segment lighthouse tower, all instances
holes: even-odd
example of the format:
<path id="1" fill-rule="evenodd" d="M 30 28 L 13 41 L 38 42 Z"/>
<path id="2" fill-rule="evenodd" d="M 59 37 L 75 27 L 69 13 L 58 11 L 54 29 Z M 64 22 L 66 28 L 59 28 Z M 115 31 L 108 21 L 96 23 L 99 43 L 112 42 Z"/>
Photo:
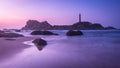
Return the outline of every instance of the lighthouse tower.
<path id="1" fill-rule="evenodd" d="M 79 23 L 81 23 L 81 14 L 79 12 Z"/>

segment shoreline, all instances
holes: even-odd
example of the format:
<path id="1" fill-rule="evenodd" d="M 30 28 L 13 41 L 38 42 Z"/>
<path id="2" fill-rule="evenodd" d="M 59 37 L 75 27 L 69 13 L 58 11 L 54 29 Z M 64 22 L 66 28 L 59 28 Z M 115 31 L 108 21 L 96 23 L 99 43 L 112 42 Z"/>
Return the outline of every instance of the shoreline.
<path id="1" fill-rule="evenodd" d="M 0 38 L 0 61 L 4 61 L 4 60 L 9 58 L 21 52 L 25 49 L 31 47 L 31 46 L 23 43 L 23 42 L 33 39 L 33 37 L 21 37 L 17 38 L 14 38 L 14 40 L 9 40 L 12 38 Z M 7 40 L 6 41 L 6 39 L 7 39 Z"/>
<path id="2" fill-rule="evenodd" d="M 10 68 L 8 67 L 15 68 L 54 68 L 115 68 L 120 68 L 119 62 L 120 63 L 119 59 L 120 55 L 120 45 L 119 47 L 120 41 L 120 33 L 119 31 L 115 32 L 117 31 L 84 31 L 84 35 L 82 36 L 68 37 L 64 35 L 67 32 L 65 31 L 56 31 L 54 32 L 61 34 L 58 36 L 44 36 L 42 35 L 23 37 L 16 38 L 16 40 L 3 40 L 7 38 L 0 38 L 0 43 L 4 45 L 8 47 L 9 46 L 11 45 L 12 47 L 7 50 L 6 47 L 7 52 L 3 49 L 3 51 L 6 55 L 8 57 L 2 57 L 6 60 L 0 62 L 0 68 Z M 37 47 L 30 45 L 32 40 L 38 38 L 42 38 L 48 42 L 48 45 L 41 51 L 38 50 Z M 10 56 L 7 54 L 8 52 L 10 55 Z M 1 48 L 0 51 L 2 52 Z"/>

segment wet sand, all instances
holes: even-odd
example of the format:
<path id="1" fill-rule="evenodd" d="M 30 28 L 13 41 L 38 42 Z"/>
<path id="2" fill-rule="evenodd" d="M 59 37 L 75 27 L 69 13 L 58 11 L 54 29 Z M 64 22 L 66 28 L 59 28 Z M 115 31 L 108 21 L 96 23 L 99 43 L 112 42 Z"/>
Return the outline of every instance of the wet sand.
<path id="1" fill-rule="evenodd" d="M 29 44 L 28 46 L 21 43 L 21 42 L 31 40 L 35 38 L 36 37 L 25 37 L 23 38 L 19 38 L 15 40 L 7 41 L 9 43 L 2 42 L 5 44 L 11 45 L 12 47 L 7 50 L 9 51 L 6 51 L 3 49 L 5 53 L 8 53 L 12 55 L 12 56 L 9 60 L 5 60 L 7 61 L 1 63 L 0 67 L 3 68 L 120 68 L 120 61 L 119 57 L 120 57 L 119 49 L 120 47 L 116 45 L 108 46 L 107 45 L 103 47 L 104 46 L 100 46 L 102 45 L 100 44 L 105 45 L 104 43 L 98 44 L 89 44 L 92 41 L 88 40 L 89 41 L 91 41 L 87 44 L 89 45 L 82 45 L 87 43 L 82 43 L 85 41 L 77 42 L 76 43 L 81 43 L 80 46 L 76 45 L 73 44 L 76 44 L 71 42 L 72 41 L 73 41 L 76 42 L 74 40 L 69 40 L 71 39 L 67 38 L 60 40 L 55 41 L 50 38 L 48 41 L 46 38 L 45 38 L 48 42 L 48 45 L 41 51 L 40 51 L 34 46 L 29 47 Z M 64 41 L 67 44 L 60 43 L 56 43 L 56 44 L 51 41 L 58 42 Z M 4 39 L 0 40 L 0 41 L 4 41 L 2 40 Z M 5 56 L 9 56 L 8 54 Z M 83 39 L 78 39 L 81 40 Z M 17 44 L 18 46 L 15 45 Z M 16 56 L 14 55 L 17 54 Z M 19 49 L 18 47 L 19 45 Z M 25 51 L 22 51 L 23 50 Z"/>
<path id="2" fill-rule="evenodd" d="M 28 45 L 26 45 L 21 42 L 27 41 L 33 39 L 29 37 L 20 37 L 18 38 L 13 38 L 15 39 L 7 38 L 0 38 L 0 61 L 4 60 L 13 56 L 16 54 L 21 52 L 26 48 L 31 47 Z"/>

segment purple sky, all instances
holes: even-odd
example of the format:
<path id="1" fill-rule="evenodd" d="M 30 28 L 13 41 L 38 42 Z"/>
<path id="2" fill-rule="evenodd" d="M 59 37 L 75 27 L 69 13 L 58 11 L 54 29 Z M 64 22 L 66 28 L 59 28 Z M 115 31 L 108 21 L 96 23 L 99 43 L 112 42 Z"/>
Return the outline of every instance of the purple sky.
<path id="1" fill-rule="evenodd" d="M 73 24 L 74 23 L 78 21 L 78 14 L 81 13 L 82 15 L 82 19 L 83 21 L 87 21 L 95 23 L 100 23 L 105 26 L 113 26 L 119 28 L 120 28 L 120 23 L 119 25 L 120 19 L 120 0 L 1 0 L 0 3 L 0 28 L 19 28 L 23 27 L 26 23 L 27 20 L 32 19 L 38 20 L 41 21 L 47 20 L 50 24 L 55 25 Z"/>

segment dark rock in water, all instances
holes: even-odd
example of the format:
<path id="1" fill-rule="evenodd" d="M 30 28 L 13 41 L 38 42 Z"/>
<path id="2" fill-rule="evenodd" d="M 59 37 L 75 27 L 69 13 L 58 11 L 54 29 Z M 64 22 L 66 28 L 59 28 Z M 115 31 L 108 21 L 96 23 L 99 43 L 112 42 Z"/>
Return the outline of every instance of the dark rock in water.
<path id="1" fill-rule="evenodd" d="M 35 31 L 31 32 L 31 35 L 41 35 L 42 33 L 42 31 Z"/>
<path id="2" fill-rule="evenodd" d="M 33 35 L 58 35 L 58 34 L 48 31 L 34 31 L 30 34 Z"/>
<path id="3" fill-rule="evenodd" d="M 47 42 L 44 40 L 40 38 L 36 39 L 31 42 L 34 43 L 38 49 L 38 50 L 42 50 L 45 46 L 46 44 L 47 46 Z"/>
<path id="4" fill-rule="evenodd" d="M 84 34 L 80 31 L 76 31 L 77 34 L 82 35 Z"/>
<path id="5" fill-rule="evenodd" d="M 16 37 L 25 37 L 23 35 L 14 33 L 10 33 L 0 32 L 0 37 L 7 37 L 11 38 Z"/>
<path id="6" fill-rule="evenodd" d="M 44 40 L 40 38 L 36 39 L 32 41 L 36 46 L 43 46 L 47 45 L 47 42 Z"/>
<path id="7" fill-rule="evenodd" d="M 44 31 L 43 30 L 42 35 L 58 35 L 58 34 L 48 31 Z"/>
<path id="8" fill-rule="evenodd" d="M 76 31 L 70 30 L 65 34 L 68 36 L 77 36 L 82 35 L 84 34 L 80 31 Z"/>

